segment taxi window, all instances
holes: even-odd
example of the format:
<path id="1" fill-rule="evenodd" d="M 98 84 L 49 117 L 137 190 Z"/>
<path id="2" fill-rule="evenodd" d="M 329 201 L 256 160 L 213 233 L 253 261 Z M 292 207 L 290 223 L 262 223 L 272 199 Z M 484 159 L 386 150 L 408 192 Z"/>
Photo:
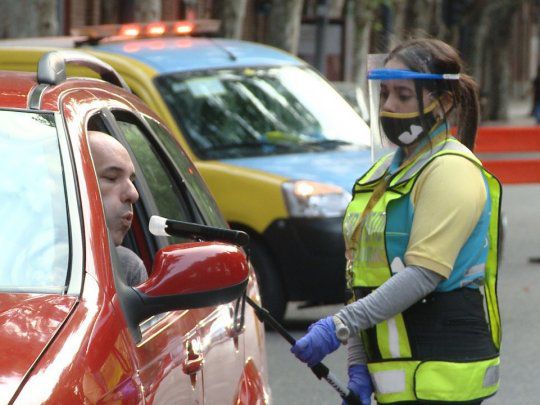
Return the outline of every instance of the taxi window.
<path id="1" fill-rule="evenodd" d="M 176 141 L 172 137 L 166 129 L 162 127 L 159 123 L 149 117 L 145 117 L 147 122 L 164 146 L 174 162 L 196 203 L 208 225 L 219 227 L 228 227 L 207 187 L 197 170 Z"/>
<path id="2" fill-rule="evenodd" d="M 186 136 L 187 140 L 201 159 L 225 159 L 295 153 L 306 153 L 338 149 L 368 149 L 370 145 L 369 127 L 347 102 L 321 77 L 311 69 L 297 66 L 280 66 L 267 68 L 220 69 L 187 73 L 182 72 L 163 75 L 156 78 L 156 85 Z"/>
<path id="3" fill-rule="evenodd" d="M 63 293 L 65 289 L 70 251 L 68 223 L 63 173 L 57 132 L 53 115 L 15 111 L 0 111 L 0 216 L 2 223 L 0 230 L 0 244 L 2 251 L 0 258 L 0 291 Z"/>
<path id="4" fill-rule="evenodd" d="M 150 190 L 160 215 L 168 218 L 187 221 L 192 221 L 193 214 L 191 209 L 186 202 L 184 197 L 178 188 L 162 163 L 162 159 L 150 143 L 139 123 L 134 120 L 126 120 L 124 116 L 120 117 L 116 116 L 117 123 L 132 151 L 139 165 Z M 181 243 L 187 240 L 183 238 L 171 237 L 170 243 Z"/>

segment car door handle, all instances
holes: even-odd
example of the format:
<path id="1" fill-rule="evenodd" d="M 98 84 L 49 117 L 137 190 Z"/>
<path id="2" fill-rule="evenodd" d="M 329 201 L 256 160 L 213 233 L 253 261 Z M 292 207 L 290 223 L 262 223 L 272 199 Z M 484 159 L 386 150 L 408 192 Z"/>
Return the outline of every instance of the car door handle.
<path id="1" fill-rule="evenodd" d="M 182 366 L 184 374 L 190 375 L 200 371 L 201 368 L 203 363 L 203 356 L 200 354 L 194 354 L 196 355 L 191 355 L 185 360 L 184 361 Z"/>
<path id="2" fill-rule="evenodd" d="M 227 331 L 227 335 L 231 338 L 237 338 L 244 332 L 245 328 L 243 325 L 239 327 L 232 326 L 228 326 L 226 330 Z"/>

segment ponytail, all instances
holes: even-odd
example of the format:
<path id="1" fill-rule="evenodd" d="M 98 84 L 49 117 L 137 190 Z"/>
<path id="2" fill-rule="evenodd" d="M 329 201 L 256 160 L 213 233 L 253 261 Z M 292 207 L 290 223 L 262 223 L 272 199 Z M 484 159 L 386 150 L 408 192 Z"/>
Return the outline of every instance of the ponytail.
<path id="1" fill-rule="evenodd" d="M 473 152 L 478 129 L 480 116 L 480 108 L 477 85 L 471 76 L 461 73 L 457 90 L 457 104 L 457 137 L 462 143 Z"/>

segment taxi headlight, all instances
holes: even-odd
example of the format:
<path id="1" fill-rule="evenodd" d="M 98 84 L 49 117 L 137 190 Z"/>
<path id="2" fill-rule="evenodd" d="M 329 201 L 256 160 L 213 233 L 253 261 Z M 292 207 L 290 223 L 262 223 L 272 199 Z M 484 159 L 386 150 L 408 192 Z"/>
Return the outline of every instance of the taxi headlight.
<path id="1" fill-rule="evenodd" d="M 347 206 L 351 199 L 351 194 L 347 192 L 340 187 L 333 185 L 304 180 L 293 181 L 285 182 L 282 187 L 286 203 L 291 217 L 337 217 L 343 215 Z"/>

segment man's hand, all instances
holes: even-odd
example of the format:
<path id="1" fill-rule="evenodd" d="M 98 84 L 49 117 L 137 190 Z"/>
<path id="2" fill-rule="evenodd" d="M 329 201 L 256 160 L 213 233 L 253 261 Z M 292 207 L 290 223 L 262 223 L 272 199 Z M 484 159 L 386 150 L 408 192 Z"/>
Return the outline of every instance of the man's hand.
<path id="1" fill-rule="evenodd" d="M 371 405 L 371 396 L 374 390 L 371 378 L 366 365 L 362 364 L 357 364 L 349 367 L 348 371 L 349 379 L 348 386 L 349 390 L 353 391 L 360 399 L 362 405 Z"/>
<path id="2" fill-rule="evenodd" d="M 330 353 L 334 352 L 340 346 L 340 342 L 337 337 L 335 331 L 335 325 L 331 315 L 311 325 L 308 329 L 308 333 L 300 339 L 296 341 L 296 344 L 291 348 L 291 352 L 301 361 L 307 363 L 309 368 L 322 361 L 323 358 Z"/>

